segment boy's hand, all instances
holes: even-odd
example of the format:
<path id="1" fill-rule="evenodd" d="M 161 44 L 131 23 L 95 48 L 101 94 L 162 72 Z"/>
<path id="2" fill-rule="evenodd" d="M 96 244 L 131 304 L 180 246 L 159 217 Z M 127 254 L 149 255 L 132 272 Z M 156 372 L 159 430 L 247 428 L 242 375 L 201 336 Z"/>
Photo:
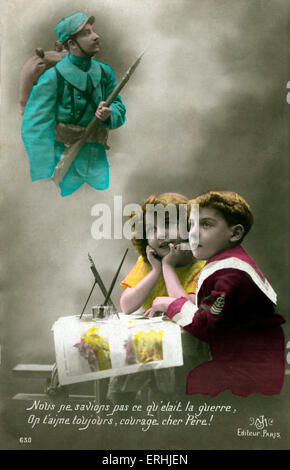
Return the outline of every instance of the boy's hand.
<path id="1" fill-rule="evenodd" d="M 181 246 L 179 245 L 175 245 L 171 243 L 169 245 L 169 253 L 162 258 L 162 264 L 165 264 L 175 267 L 178 262 L 180 261 L 181 255 Z"/>
<path id="2" fill-rule="evenodd" d="M 176 300 L 176 298 L 170 297 L 156 297 L 151 306 L 143 315 L 144 316 L 149 318 L 153 317 L 156 313 L 161 312 L 166 312 L 168 307 L 172 302 Z"/>
<path id="3" fill-rule="evenodd" d="M 106 103 L 103 101 L 102 100 L 99 104 L 97 109 L 95 113 L 95 116 L 102 121 L 104 121 L 108 118 L 109 118 L 112 111 L 112 109 L 103 105 Z"/>
<path id="4" fill-rule="evenodd" d="M 161 262 L 157 257 L 156 251 L 148 245 L 147 244 L 146 251 L 147 258 L 153 270 L 160 271 L 160 272 L 162 271 L 162 267 Z"/>

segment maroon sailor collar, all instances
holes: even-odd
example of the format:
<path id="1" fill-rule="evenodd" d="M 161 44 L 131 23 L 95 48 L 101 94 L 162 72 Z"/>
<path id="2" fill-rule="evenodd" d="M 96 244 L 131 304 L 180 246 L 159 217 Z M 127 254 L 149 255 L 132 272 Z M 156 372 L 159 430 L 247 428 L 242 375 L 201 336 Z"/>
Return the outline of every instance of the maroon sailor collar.
<path id="1" fill-rule="evenodd" d="M 199 289 L 204 281 L 218 270 L 227 269 L 237 269 L 246 273 L 250 276 L 252 280 L 269 299 L 275 304 L 277 303 L 277 295 L 267 280 L 262 274 L 254 262 L 246 252 L 239 244 L 237 246 L 230 248 L 219 253 L 207 261 L 204 267 L 200 272 L 197 283 L 196 294 L 196 300 L 197 298 Z"/>

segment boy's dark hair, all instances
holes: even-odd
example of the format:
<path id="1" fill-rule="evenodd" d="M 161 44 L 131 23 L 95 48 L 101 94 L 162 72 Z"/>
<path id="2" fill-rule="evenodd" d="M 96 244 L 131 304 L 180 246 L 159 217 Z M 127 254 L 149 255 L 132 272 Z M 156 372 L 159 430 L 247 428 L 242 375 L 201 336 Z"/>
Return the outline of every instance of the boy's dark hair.
<path id="1" fill-rule="evenodd" d="M 247 202 L 237 193 L 226 191 L 210 191 L 199 196 L 194 199 L 189 201 L 189 204 L 199 204 L 199 207 L 206 207 L 216 209 L 223 217 L 229 226 L 240 224 L 243 226 L 245 231 L 242 240 L 252 227 L 254 220 L 253 214 Z"/>
<path id="2" fill-rule="evenodd" d="M 177 223 L 179 219 L 179 204 L 188 205 L 188 199 L 184 196 L 180 194 L 176 193 L 164 193 L 162 194 L 154 194 L 149 197 L 142 203 L 141 208 L 141 213 L 137 214 L 136 212 L 132 212 L 128 218 L 138 215 L 143 219 L 143 238 L 132 238 L 132 243 L 137 251 L 143 258 L 145 262 L 148 262 L 146 252 L 146 248 L 148 243 L 146 236 L 146 206 L 150 204 L 151 205 L 155 205 L 160 204 L 166 207 L 166 206 L 170 204 L 176 206 L 177 210 Z M 166 213 L 165 215 L 165 221 L 167 220 Z"/>

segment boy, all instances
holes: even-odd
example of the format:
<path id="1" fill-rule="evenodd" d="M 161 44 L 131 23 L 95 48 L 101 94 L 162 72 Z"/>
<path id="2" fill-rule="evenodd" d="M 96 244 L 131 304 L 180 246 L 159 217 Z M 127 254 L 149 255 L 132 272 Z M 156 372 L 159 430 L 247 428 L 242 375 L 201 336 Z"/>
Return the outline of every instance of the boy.
<path id="1" fill-rule="evenodd" d="M 92 120 L 95 115 L 102 123 L 101 130 L 114 129 L 124 124 L 126 110 L 118 94 L 109 108 L 104 105 L 105 101 L 116 85 L 113 71 L 110 67 L 95 60 L 93 56 L 99 52 L 99 37 L 93 28 L 94 17 L 88 17 L 81 12 L 77 12 L 70 16 L 61 20 L 55 27 L 58 40 L 69 52 L 57 65 L 44 72 L 33 88 L 25 108 L 22 127 L 22 137 L 30 162 L 30 170 L 32 181 L 50 178 L 65 148 L 80 138 L 84 130 Z M 109 166 L 104 145 L 98 142 L 99 138 L 93 133 L 81 149 L 60 183 L 61 196 L 67 196 L 75 192 L 82 184 L 86 183 L 97 190 L 107 189 L 109 185 Z"/>
<path id="2" fill-rule="evenodd" d="M 201 364 L 190 372 L 187 378 L 186 393 L 191 394 L 199 393 L 214 396 L 226 390 L 231 390 L 235 395 L 246 396 L 252 393 L 261 393 L 265 395 L 279 394 L 283 385 L 284 373 L 284 337 L 280 325 L 286 321 L 282 316 L 275 313 L 276 295 L 253 261 L 241 246 L 241 242 L 249 231 L 253 223 L 253 215 L 246 201 L 236 193 L 216 191 L 204 194 L 189 202 L 199 205 L 199 226 L 192 224 L 190 231 L 190 242 L 194 257 L 198 259 L 206 259 L 207 263 L 201 271 L 197 283 L 195 304 L 182 297 L 178 299 L 158 297 L 145 315 L 152 316 L 158 311 L 165 311 L 169 318 L 179 324 L 192 335 L 209 344 L 213 360 Z M 192 242 L 196 237 L 198 230 L 199 242 L 197 248 Z"/>

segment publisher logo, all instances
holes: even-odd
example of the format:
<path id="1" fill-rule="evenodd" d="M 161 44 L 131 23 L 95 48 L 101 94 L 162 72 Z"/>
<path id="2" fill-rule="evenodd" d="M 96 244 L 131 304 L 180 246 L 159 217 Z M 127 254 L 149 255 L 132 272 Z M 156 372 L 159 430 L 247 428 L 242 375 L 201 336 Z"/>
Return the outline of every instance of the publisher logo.
<path id="1" fill-rule="evenodd" d="M 281 439 L 281 433 L 275 430 L 274 425 L 274 419 L 271 417 L 267 417 L 263 415 L 258 416 L 249 418 L 249 428 L 237 428 L 237 435 L 240 437 L 250 437 L 254 438 L 257 437 L 262 438 L 277 439 Z"/>

